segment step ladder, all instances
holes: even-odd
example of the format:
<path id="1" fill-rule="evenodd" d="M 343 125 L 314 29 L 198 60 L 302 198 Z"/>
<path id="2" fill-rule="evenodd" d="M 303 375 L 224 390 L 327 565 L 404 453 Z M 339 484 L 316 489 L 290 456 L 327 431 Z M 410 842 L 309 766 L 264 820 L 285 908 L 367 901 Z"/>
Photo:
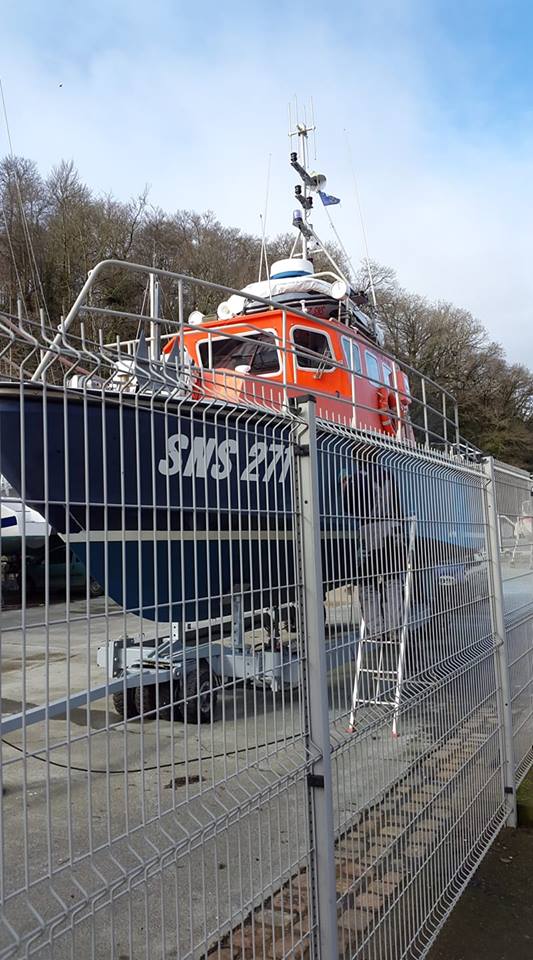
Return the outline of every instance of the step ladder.
<path id="1" fill-rule="evenodd" d="M 520 560 L 520 555 L 524 553 L 529 564 L 528 569 L 533 570 L 533 504 L 531 497 L 521 503 L 521 513 L 517 518 L 513 528 L 514 538 L 514 545 L 511 557 L 511 566 L 515 566 Z"/>
<path id="2" fill-rule="evenodd" d="M 356 659 L 355 674 L 348 732 L 354 732 L 357 707 L 364 705 L 380 705 L 393 706 L 392 735 L 398 737 L 398 720 L 405 663 L 405 656 L 409 625 L 409 616 L 412 594 L 413 568 L 413 559 L 416 536 L 416 517 L 409 519 L 409 541 L 405 571 L 403 575 L 403 583 L 388 581 L 390 590 L 394 586 L 401 589 L 402 598 L 400 622 L 383 637 L 369 636 L 364 617 L 362 617 Z"/>

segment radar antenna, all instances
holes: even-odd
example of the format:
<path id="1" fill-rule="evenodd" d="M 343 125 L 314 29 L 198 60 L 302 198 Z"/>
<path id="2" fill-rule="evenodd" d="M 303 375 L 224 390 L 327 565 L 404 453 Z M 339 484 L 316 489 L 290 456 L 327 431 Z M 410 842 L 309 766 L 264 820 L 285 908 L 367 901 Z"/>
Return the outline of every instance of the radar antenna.
<path id="1" fill-rule="evenodd" d="M 303 183 L 303 187 L 298 184 L 295 188 L 295 196 L 302 208 L 303 213 L 298 210 L 293 215 L 293 225 L 297 226 L 300 231 L 302 242 L 302 255 L 306 260 L 308 256 L 308 242 L 311 237 L 306 228 L 308 224 L 310 213 L 313 207 L 313 198 L 310 194 L 320 188 L 317 176 L 308 173 L 307 168 L 309 156 L 309 147 L 308 138 L 310 133 L 315 133 L 315 124 L 308 125 L 305 118 L 305 110 L 303 123 L 298 120 L 297 111 L 297 103 L 295 99 L 296 115 L 295 122 L 293 127 L 291 104 L 289 102 L 289 136 L 291 149 L 290 158 L 291 165 L 299 175 Z M 296 150 L 294 150 L 294 138 L 296 138 Z M 320 179 L 325 183 L 325 177 Z"/>
<path id="2" fill-rule="evenodd" d="M 316 126 L 314 122 L 314 108 L 311 100 L 312 123 L 308 125 L 305 112 L 303 122 L 299 122 L 297 114 L 298 106 L 295 98 L 296 117 L 293 125 L 291 104 L 289 102 L 289 136 L 291 148 L 290 163 L 301 179 L 302 183 L 295 186 L 295 197 L 302 209 L 296 209 L 293 213 L 293 225 L 299 232 L 291 252 L 293 257 L 300 237 L 302 245 L 302 257 L 307 260 L 310 249 L 310 240 L 314 243 L 313 249 L 319 250 L 324 254 L 340 277 L 350 283 L 315 232 L 310 221 L 310 216 L 313 209 L 313 194 L 319 194 L 324 202 L 326 183 L 326 177 L 320 173 L 308 171 L 309 149 L 309 134 L 313 133 L 315 155 L 316 159 Z M 337 198 L 326 197 L 327 201 L 337 203 Z M 294 138 L 296 138 L 296 150 L 294 150 Z"/>

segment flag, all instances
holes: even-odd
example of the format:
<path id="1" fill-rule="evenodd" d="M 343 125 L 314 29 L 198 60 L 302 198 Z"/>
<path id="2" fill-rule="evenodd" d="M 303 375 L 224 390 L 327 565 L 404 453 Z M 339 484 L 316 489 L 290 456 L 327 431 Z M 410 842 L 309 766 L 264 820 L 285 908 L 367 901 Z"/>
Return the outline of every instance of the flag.
<path id="1" fill-rule="evenodd" d="M 340 199 L 334 196 L 328 194 L 323 191 L 319 190 L 318 192 L 324 206 L 332 205 L 340 203 Z"/>

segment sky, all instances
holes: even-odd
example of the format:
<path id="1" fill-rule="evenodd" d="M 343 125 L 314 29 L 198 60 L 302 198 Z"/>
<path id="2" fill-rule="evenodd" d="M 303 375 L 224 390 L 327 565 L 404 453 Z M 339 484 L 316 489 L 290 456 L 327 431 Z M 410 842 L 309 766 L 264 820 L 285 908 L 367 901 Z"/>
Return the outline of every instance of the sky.
<path id="1" fill-rule="evenodd" d="M 223 223 L 260 234 L 270 168 L 266 229 L 270 236 L 291 228 L 295 177 L 288 163 L 288 104 L 296 98 L 301 115 L 312 99 L 317 130 L 315 168 L 328 176 L 328 191 L 341 198 L 341 206 L 330 208 L 337 230 L 355 265 L 365 256 L 356 205 L 353 171 L 357 177 L 371 258 L 394 268 L 403 287 L 435 300 L 448 300 L 471 311 L 505 348 L 510 359 L 533 366 L 533 272 L 530 265 L 533 188 L 533 59 L 530 53 L 533 25 L 533 4 L 526 0 L 308 0 L 304 3 L 203 0 L 0 0 L 2 47 L 0 68 L 15 153 L 34 159 L 44 175 L 61 159 L 72 159 L 91 189 L 126 200 L 150 186 L 150 203 L 167 209 L 213 210 Z M 313 225 L 325 241 L 335 239 L 323 210 L 316 210 Z M 0 121 L 0 154 L 8 152 L 7 137 Z"/>

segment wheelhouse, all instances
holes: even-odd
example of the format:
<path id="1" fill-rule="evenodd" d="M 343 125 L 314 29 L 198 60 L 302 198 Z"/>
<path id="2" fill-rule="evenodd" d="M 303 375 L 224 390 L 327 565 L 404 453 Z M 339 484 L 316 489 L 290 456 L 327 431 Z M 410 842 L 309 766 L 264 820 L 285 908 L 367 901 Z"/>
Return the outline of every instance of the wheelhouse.
<path id="1" fill-rule="evenodd" d="M 195 369 L 195 376 L 202 393 L 222 401 L 246 403 L 269 403 L 278 408 L 297 395 L 313 393 L 317 400 L 317 414 L 324 418 L 386 433 L 404 439 L 413 439 L 409 416 L 410 395 L 408 379 L 395 361 L 384 354 L 379 345 L 344 323 L 300 311 L 269 309 L 228 319 L 208 320 L 184 333 L 184 345 Z M 172 342 L 165 349 L 170 353 Z"/>

